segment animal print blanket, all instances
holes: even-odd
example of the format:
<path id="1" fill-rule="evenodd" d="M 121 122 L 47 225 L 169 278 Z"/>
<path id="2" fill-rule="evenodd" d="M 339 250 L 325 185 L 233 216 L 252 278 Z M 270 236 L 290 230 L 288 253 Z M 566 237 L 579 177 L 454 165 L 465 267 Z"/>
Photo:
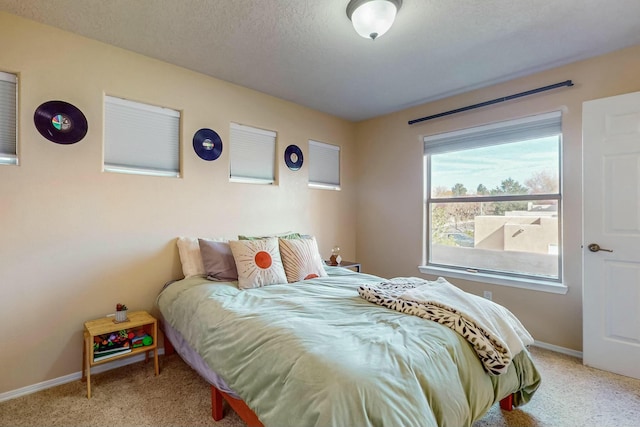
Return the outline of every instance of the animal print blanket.
<path id="1" fill-rule="evenodd" d="M 471 344 L 487 372 L 491 375 L 499 375 L 506 372 L 513 356 L 520 352 L 525 346 L 533 343 L 533 339 L 519 321 L 506 308 L 487 300 L 460 290 L 442 278 L 432 282 L 417 278 L 397 278 L 374 285 L 366 284 L 358 287 L 359 296 L 368 301 L 398 311 L 435 321 L 454 330 Z"/>

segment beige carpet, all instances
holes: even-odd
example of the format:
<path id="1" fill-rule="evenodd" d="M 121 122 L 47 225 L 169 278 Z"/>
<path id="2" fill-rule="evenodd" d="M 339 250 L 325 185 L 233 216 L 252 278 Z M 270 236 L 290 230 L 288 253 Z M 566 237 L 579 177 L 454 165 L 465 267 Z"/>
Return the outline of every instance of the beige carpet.
<path id="1" fill-rule="evenodd" d="M 217 423 L 212 420 L 210 410 L 210 393 L 208 385 L 177 356 L 161 357 L 161 375 L 154 377 L 152 365 L 141 362 L 104 373 L 92 376 L 92 399 L 86 399 L 86 384 L 78 381 L 0 403 L 0 426 L 203 426 L 240 427 L 244 425 L 234 413 L 227 409 L 225 418 Z M 609 427 L 618 426 L 631 427 L 640 426 L 640 381 L 584 367 L 580 360 L 534 347 L 532 353 L 543 379 L 540 389 L 528 404 L 511 412 L 502 412 L 497 404 L 473 427 L 524 427 L 541 426 L 584 427 L 588 426 Z"/>

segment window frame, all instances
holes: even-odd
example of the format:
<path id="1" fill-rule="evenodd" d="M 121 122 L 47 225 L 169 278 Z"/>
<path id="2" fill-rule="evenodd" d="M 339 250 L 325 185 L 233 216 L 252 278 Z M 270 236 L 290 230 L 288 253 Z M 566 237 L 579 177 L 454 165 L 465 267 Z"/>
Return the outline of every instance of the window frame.
<path id="1" fill-rule="evenodd" d="M 181 155 L 182 113 L 178 110 L 170 108 L 157 106 L 142 102 L 104 94 L 104 134 L 103 157 L 103 172 L 109 172 L 127 174 L 179 178 L 181 175 Z M 150 132 L 144 135 L 144 142 L 133 144 L 134 152 L 123 150 L 121 142 L 114 147 L 110 147 L 110 150 L 117 150 L 116 158 L 124 153 L 131 158 L 121 163 L 112 162 L 114 157 L 108 155 L 109 133 L 112 128 L 108 122 L 109 106 L 123 107 L 136 110 L 142 114 L 152 114 L 153 116 L 147 117 L 147 122 L 157 121 L 160 117 L 166 117 L 170 120 L 163 126 L 168 133 L 160 138 L 150 133 L 163 131 L 160 126 L 150 126 Z M 149 166 L 140 164 L 141 153 L 145 151 L 139 148 L 147 149 L 147 154 L 156 158 L 157 163 L 153 166 Z M 165 151 L 153 150 L 143 144 L 149 144 L 150 140 L 154 142 L 163 140 Z M 143 132 L 143 129 L 137 129 L 126 136 L 126 140 L 135 139 L 135 133 Z M 170 167 L 161 167 L 160 163 L 171 163 Z M 127 118 L 135 116 L 126 113 Z M 117 114 L 124 114 L 121 109 Z M 115 122 L 112 126 L 118 126 Z"/>
<path id="2" fill-rule="evenodd" d="M 330 144 L 311 139 L 308 140 L 309 150 L 308 160 L 309 166 L 308 187 L 317 189 L 334 190 L 338 191 L 341 190 L 341 147 L 338 145 Z M 334 161 L 333 152 L 337 152 L 337 157 L 335 160 L 338 164 L 328 163 Z M 328 170 L 328 174 L 317 171 L 317 168 Z"/>
<path id="3" fill-rule="evenodd" d="M 229 182 L 269 185 L 275 185 L 277 177 L 276 157 L 278 142 L 277 132 L 252 126 L 231 122 L 230 125 L 230 137 Z M 234 169 L 244 170 L 249 169 L 255 170 L 259 168 L 260 172 L 254 175 L 263 175 L 261 176 L 250 176 L 239 173 L 234 174 Z M 258 147 L 259 152 L 250 153 L 252 144 Z M 237 166 L 239 161 L 245 163 L 238 167 L 234 168 L 234 157 Z M 268 150 L 268 156 L 261 156 L 260 153 L 266 154 Z M 265 146 L 259 147 L 262 144 L 268 144 L 265 149 Z M 244 145 L 244 149 L 240 149 L 240 145 Z M 266 162 L 265 158 L 269 158 L 269 162 Z M 248 155 L 243 156 L 244 153 L 248 153 Z"/>
<path id="4" fill-rule="evenodd" d="M 6 151 L 2 150 L 0 152 L 0 165 L 19 165 L 18 146 L 18 122 L 19 118 L 18 111 L 18 74 L 0 71 L 0 81 L 15 85 L 14 86 L 13 113 L 13 125 L 8 128 L 13 129 L 13 143 L 6 144 L 8 148 L 13 148 Z M 2 104 L 3 99 L 0 99 L 0 107 Z M 11 131 L 6 133 L 11 134 Z"/>
<path id="5" fill-rule="evenodd" d="M 424 185 L 423 204 L 424 213 L 423 234 L 423 261 L 419 268 L 422 273 L 493 284 L 563 294 L 569 290 L 564 281 L 563 258 L 563 218 L 562 124 L 562 115 L 560 111 L 530 116 L 521 119 L 509 120 L 441 134 L 423 137 L 424 147 L 423 181 Z M 433 205 L 451 203 L 461 203 L 531 201 L 538 200 L 553 200 L 557 201 L 558 235 L 558 277 L 554 278 L 478 268 L 456 266 L 430 262 L 432 241 L 431 224 L 431 210 Z M 539 138 L 548 136 L 558 136 L 558 193 L 511 195 L 477 195 L 432 198 L 431 165 L 431 156 L 442 153 L 512 143 Z M 557 120 L 558 131 L 551 134 L 536 134 L 535 124 L 544 124 L 545 119 L 549 123 Z M 520 126 L 527 131 L 522 133 L 529 136 L 524 138 L 509 140 L 509 133 L 502 130 L 511 128 L 515 130 Z M 502 134 L 507 135 L 506 142 L 500 142 L 499 136 L 491 141 L 491 137 Z M 474 135 L 480 136 L 474 144 Z M 482 135 L 490 137 L 482 140 Z"/>

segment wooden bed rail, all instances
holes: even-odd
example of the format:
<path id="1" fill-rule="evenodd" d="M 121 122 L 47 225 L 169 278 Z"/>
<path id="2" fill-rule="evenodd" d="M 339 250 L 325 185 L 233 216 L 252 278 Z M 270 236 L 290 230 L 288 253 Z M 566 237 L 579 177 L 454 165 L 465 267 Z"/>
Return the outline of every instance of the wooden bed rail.
<path id="1" fill-rule="evenodd" d="M 211 384 L 212 416 L 215 421 L 219 421 L 224 417 L 223 410 L 223 399 L 226 400 L 229 405 L 247 425 L 249 427 L 263 427 L 263 425 L 260 421 L 255 413 L 248 407 L 244 401 L 231 397 L 226 393 L 219 390 Z M 499 404 L 501 409 L 507 411 L 513 411 L 513 401 L 514 395 L 511 394 L 501 400 Z"/>

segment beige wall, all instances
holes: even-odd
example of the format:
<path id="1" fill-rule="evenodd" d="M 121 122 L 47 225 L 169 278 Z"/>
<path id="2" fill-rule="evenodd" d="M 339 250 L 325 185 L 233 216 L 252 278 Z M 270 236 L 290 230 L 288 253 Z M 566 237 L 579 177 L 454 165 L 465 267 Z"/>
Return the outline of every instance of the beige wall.
<path id="1" fill-rule="evenodd" d="M 174 66 L 0 12 L 0 70 L 20 74 L 19 154 L 20 166 L 0 166 L 0 223 L 3 227 L 0 248 L 0 393 L 80 371 L 82 321 L 111 312 L 116 301 L 126 302 L 131 309 L 150 309 L 161 284 L 182 274 L 174 241 L 176 235 L 225 236 L 293 230 L 316 234 L 324 256 L 338 243 L 345 258 L 361 261 L 365 271 L 387 277 L 420 275 L 417 266 L 422 262 L 423 206 L 422 136 L 558 109 L 564 110 L 564 203 L 566 223 L 564 229 L 566 296 L 458 280 L 452 282 L 471 292 L 493 291 L 494 300 L 509 307 L 540 341 L 581 350 L 581 103 L 586 100 L 640 90 L 640 46 L 354 124 Z M 176 179 L 102 173 L 102 98 L 104 93 L 182 110 L 182 178 Z M 191 137 L 202 126 L 216 130 L 227 144 L 230 121 L 278 131 L 278 186 L 263 186 L 228 183 L 228 145 L 216 162 L 203 162 L 192 152 Z M 342 146 L 342 192 L 307 189 L 307 168 L 292 173 L 282 164 L 282 154 L 287 144 L 299 144 L 306 155 L 308 138 Z M 75 145 L 61 146 L 42 138 L 33 125 L 33 112 L 43 101 L 62 99 L 79 107 L 90 121 L 87 136 Z M 568 79 L 577 85 L 409 127 L 409 120 Z"/>
<path id="2" fill-rule="evenodd" d="M 358 194 L 357 225 L 357 255 L 365 271 L 386 277 L 401 276 L 420 276 L 417 266 L 423 261 L 423 136 L 509 119 L 557 110 L 563 110 L 564 228 L 564 274 L 569 290 L 566 295 L 547 293 L 452 279 L 453 283 L 470 292 L 481 295 L 484 290 L 492 291 L 494 301 L 505 305 L 519 317 L 537 340 L 575 350 L 582 350 L 581 245 L 582 221 L 581 212 L 582 194 L 581 123 L 582 105 L 584 101 L 640 90 L 640 45 L 627 49 L 456 96 L 359 123 L 357 127 L 357 164 Z M 563 81 L 572 79 L 575 86 L 542 93 L 495 105 L 409 126 L 407 121 Z"/>
<path id="3" fill-rule="evenodd" d="M 176 236 L 231 236 L 293 230 L 317 235 L 322 254 L 328 257 L 333 246 L 339 244 L 345 259 L 355 259 L 355 229 L 354 124 L 256 92 L 139 55 L 0 12 L 0 70 L 19 74 L 19 166 L 0 166 L 0 393 L 81 371 L 82 322 L 114 311 L 115 302 L 124 302 L 132 309 L 151 309 L 162 284 L 182 275 L 175 243 Z M 182 110 L 182 179 L 146 177 L 102 172 L 103 93 Z M 228 144 L 218 160 L 207 163 L 196 156 L 191 146 L 193 134 L 204 126 L 216 130 L 227 145 L 230 121 L 278 131 L 278 186 L 268 186 L 228 183 Z M 287 169 L 282 159 L 285 147 L 295 143 L 308 153 L 308 138 L 342 146 L 342 191 L 312 190 L 307 188 L 307 166 L 295 173 Z M 59 99 L 72 103 L 83 111 L 89 122 L 88 134 L 80 143 L 66 146 L 52 143 L 39 134 L 33 124 L 33 112 L 42 102 Z"/>

